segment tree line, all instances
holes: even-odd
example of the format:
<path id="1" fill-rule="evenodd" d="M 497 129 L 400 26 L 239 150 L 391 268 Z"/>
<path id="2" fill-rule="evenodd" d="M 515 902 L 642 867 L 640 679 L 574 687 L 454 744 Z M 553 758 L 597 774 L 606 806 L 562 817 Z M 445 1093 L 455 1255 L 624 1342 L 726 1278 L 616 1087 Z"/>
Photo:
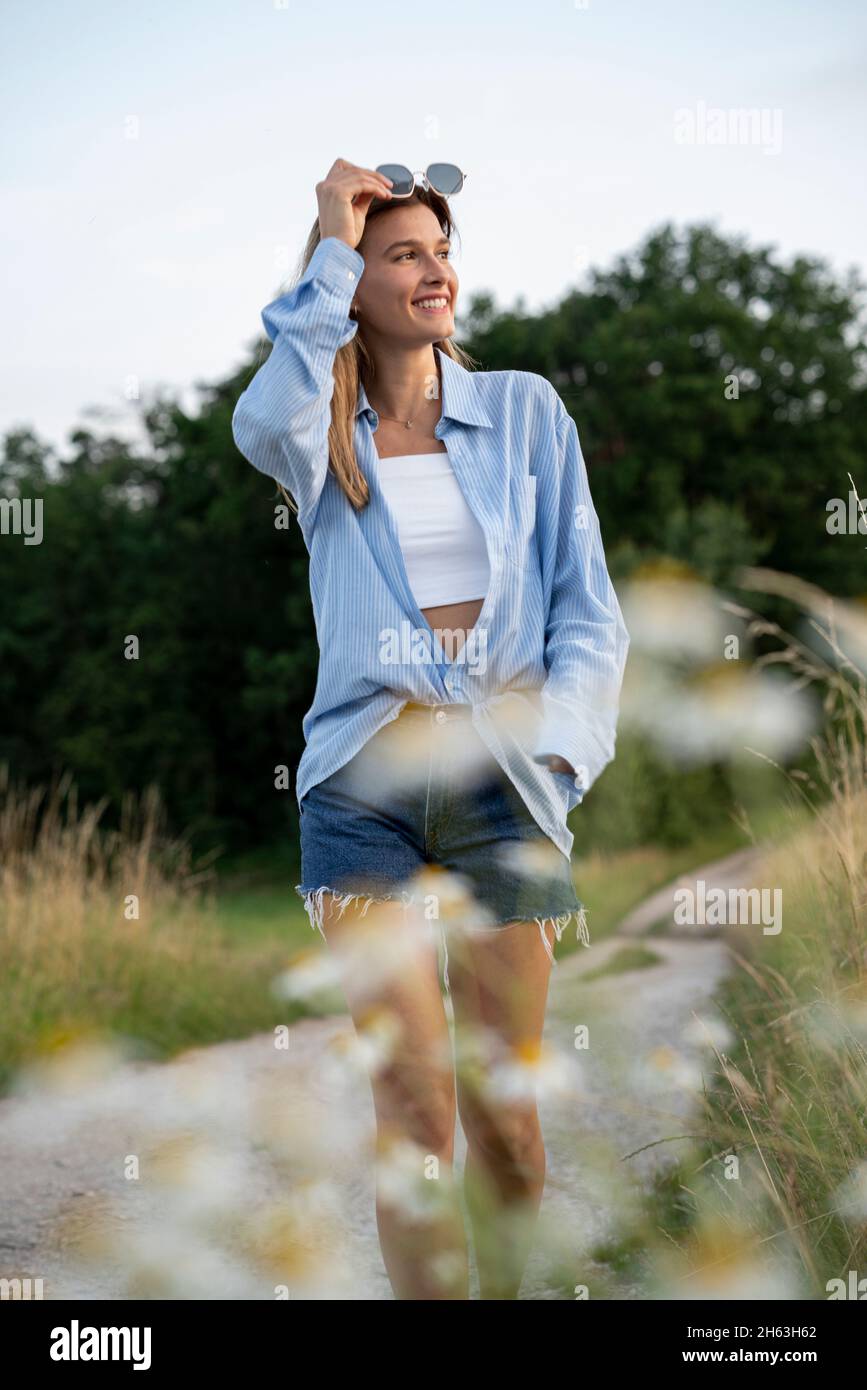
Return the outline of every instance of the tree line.
<path id="1" fill-rule="evenodd" d="M 240 372 L 201 389 L 197 415 L 163 394 L 140 408 L 146 443 L 138 448 L 106 431 L 76 429 L 62 458 L 30 428 L 6 433 L 0 475 L 0 758 L 18 782 L 34 785 L 71 772 L 82 800 L 108 799 L 107 819 L 117 816 L 125 792 L 158 784 L 173 830 L 186 832 L 199 850 L 215 845 L 241 849 L 287 837 L 295 829 L 294 771 L 302 751 L 301 721 L 315 686 L 317 649 L 307 581 L 307 555 L 298 528 L 273 525 L 279 491 L 237 453 L 231 431 L 231 412 L 261 357 L 259 344 Z M 656 228 L 641 244 L 540 314 L 498 307 L 490 294 L 473 295 L 456 336 L 484 368 L 538 371 L 552 381 L 576 420 L 615 584 L 656 563 L 672 561 L 723 588 L 745 562 L 781 568 L 843 596 L 864 595 L 865 539 L 830 533 L 828 503 L 849 497 L 849 476 L 864 483 L 865 361 L 863 286 L 854 272 L 840 276 L 819 259 L 791 258 L 702 226 Z M 16 507 L 36 497 L 42 501 L 42 543 L 28 545 L 15 530 Z M 289 766 L 291 791 L 274 791 L 274 767 Z"/>

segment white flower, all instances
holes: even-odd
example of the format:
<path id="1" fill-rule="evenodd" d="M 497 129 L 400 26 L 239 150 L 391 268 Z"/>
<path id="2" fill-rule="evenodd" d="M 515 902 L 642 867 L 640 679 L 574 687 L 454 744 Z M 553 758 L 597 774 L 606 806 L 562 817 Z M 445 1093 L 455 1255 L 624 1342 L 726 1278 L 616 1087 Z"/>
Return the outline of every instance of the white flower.
<path id="1" fill-rule="evenodd" d="M 721 664 L 705 670 L 686 682 L 676 680 L 672 673 L 646 662 L 634 665 L 623 693 L 622 708 L 623 720 L 647 734 L 675 764 L 688 765 L 742 754 L 745 749 L 754 749 L 768 757 L 782 760 L 802 748 L 816 723 L 816 699 L 807 690 L 797 691 L 789 684 L 764 672 Z"/>
<path id="2" fill-rule="evenodd" d="M 559 1052 L 543 1043 L 534 1043 L 512 1049 L 508 1057 L 490 1065 L 482 1075 L 481 1087 L 486 1100 L 505 1102 L 540 1099 L 551 1096 L 573 1095 L 583 1090 L 580 1068 L 576 1058 Z"/>
<path id="3" fill-rule="evenodd" d="M 338 988 L 340 981 L 336 961 L 326 949 L 305 950 L 297 956 L 289 967 L 275 978 L 272 985 L 272 991 L 279 998 L 290 1000 L 308 1000 L 326 991 Z"/>
<path id="4" fill-rule="evenodd" d="M 704 1081 L 701 1067 L 672 1046 L 663 1045 L 655 1048 L 636 1064 L 638 1086 L 659 1092 L 673 1088 L 689 1092 L 699 1092 Z"/>
<path id="5" fill-rule="evenodd" d="M 422 1223 L 440 1220 L 454 1199 L 454 1179 L 451 1166 L 409 1139 L 400 1139 L 391 1144 L 385 1152 L 378 1155 L 376 1162 L 377 1192 L 384 1204 L 400 1211 L 405 1218 Z"/>
<path id="6" fill-rule="evenodd" d="M 861 1161 L 838 1188 L 835 1197 L 834 1205 L 850 1220 L 859 1224 L 867 1221 L 867 1161 Z"/>
<path id="7" fill-rule="evenodd" d="M 683 1030 L 682 1037 L 684 1043 L 709 1049 L 714 1048 L 722 1054 L 732 1046 L 734 1039 L 732 1033 L 722 1019 L 717 1016 L 694 1016 Z"/>
<path id="8" fill-rule="evenodd" d="M 712 588 L 691 578 L 660 574 L 656 577 L 634 581 L 625 587 L 622 602 L 623 614 L 635 651 L 645 651 L 668 657 L 686 656 L 707 661 L 716 660 L 721 653 L 725 636 L 731 631 L 732 619 L 724 614 Z"/>

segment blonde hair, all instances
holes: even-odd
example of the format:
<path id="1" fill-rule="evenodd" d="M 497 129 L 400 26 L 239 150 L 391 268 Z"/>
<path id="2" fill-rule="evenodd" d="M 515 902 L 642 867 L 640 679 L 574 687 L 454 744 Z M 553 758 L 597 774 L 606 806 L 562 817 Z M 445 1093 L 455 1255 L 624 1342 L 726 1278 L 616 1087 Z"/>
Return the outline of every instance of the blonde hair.
<path id="1" fill-rule="evenodd" d="M 331 421 L 328 432 L 329 464 L 336 480 L 353 506 L 359 511 L 369 500 L 369 487 L 356 457 L 354 431 L 360 382 L 368 389 L 374 377 L 374 363 L 363 339 L 363 327 L 361 323 L 351 342 L 337 350 L 333 368 L 334 390 L 331 402 Z M 429 207 L 436 216 L 444 235 L 451 237 L 457 229 L 446 201 L 430 190 L 417 187 L 412 198 L 394 203 L 374 197 L 366 218 L 365 230 L 373 218 L 385 215 L 392 209 L 405 206 L 414 199 Z M 321 239 L 318 217 L 308 237 L 295 278 L 289 288 L 299 283 Z M 449 339 L 443 339 L 433 345 L 466 369 L 474 369 L 478 364 L 466 351 Z M 297 515 L 297 508 L 283 487 L 277 483 L 288 504 Z"/>

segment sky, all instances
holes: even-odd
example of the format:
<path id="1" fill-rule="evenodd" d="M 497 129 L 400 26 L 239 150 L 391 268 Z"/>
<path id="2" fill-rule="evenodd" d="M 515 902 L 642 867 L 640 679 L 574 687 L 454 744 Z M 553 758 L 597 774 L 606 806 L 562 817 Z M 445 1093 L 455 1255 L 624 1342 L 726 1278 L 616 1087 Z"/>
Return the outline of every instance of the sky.
<path id="1" fill-rule="evenodd" d="M 70 431 L 82 424 L 136 436 L 134 398 L 164 388 L 195 412 L 198 383 L 217 382 L 249 362 L 262 336 L 261 312 L 292 273 L 317 213 L 315 186 L 338 156 L 367 167 L 398 161 L 416 170 L 446 159 L 467 172 L 466 188 L 451 202 L 460 233 L 455 264 L 465 308 L 473 291 L 489 291 L 501 308 L 543 309 L 583 282 L 587 266 L 606 267 L 663 222 L 705 222 L 781 253 L 819 255 L 841 274 L 854 265 L 866 278 L 867 8 L 858 0 L 725 0 L 534 0 L 332 3 L 315 5 L 297 0 L 150 0 L 150 4 L 4 0 L 0 178 L 5 292 L 0 431 L 28 426 L 64 456 Z M 738 110 L 756 111 L 756 125 L 738 134 Z"/>

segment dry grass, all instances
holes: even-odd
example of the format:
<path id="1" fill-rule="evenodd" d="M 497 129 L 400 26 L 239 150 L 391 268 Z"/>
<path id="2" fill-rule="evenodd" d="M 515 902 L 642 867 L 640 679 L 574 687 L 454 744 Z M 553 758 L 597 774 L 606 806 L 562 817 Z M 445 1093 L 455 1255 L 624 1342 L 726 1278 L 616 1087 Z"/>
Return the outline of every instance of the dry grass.
<path id="1" fill-rule="evenodd" d="M 0 771 L 0 974 L 3 984 L 0 1018 L 0 1084 L 6 1086 L 17 1065 L 76 1036 L 103 1032 L 125 1039 L 134 1053 L 165 1057 L 182 1046 L 249 1034 L 278 1020 L 286 1022 L 286 1010 L 269 991 L 270 980 L 286 960 L 275 945 L 235 943 L 215 926 L 209 866 L 192 867 L 186 844 L 163 836 L 160 801 L 154 789 L 124 802 L 118 830 L 100 829 L 105 802 L 80 809 L 69 777 L 62 778 L 49 790 L 16 788 L 4 767 Z"/>

